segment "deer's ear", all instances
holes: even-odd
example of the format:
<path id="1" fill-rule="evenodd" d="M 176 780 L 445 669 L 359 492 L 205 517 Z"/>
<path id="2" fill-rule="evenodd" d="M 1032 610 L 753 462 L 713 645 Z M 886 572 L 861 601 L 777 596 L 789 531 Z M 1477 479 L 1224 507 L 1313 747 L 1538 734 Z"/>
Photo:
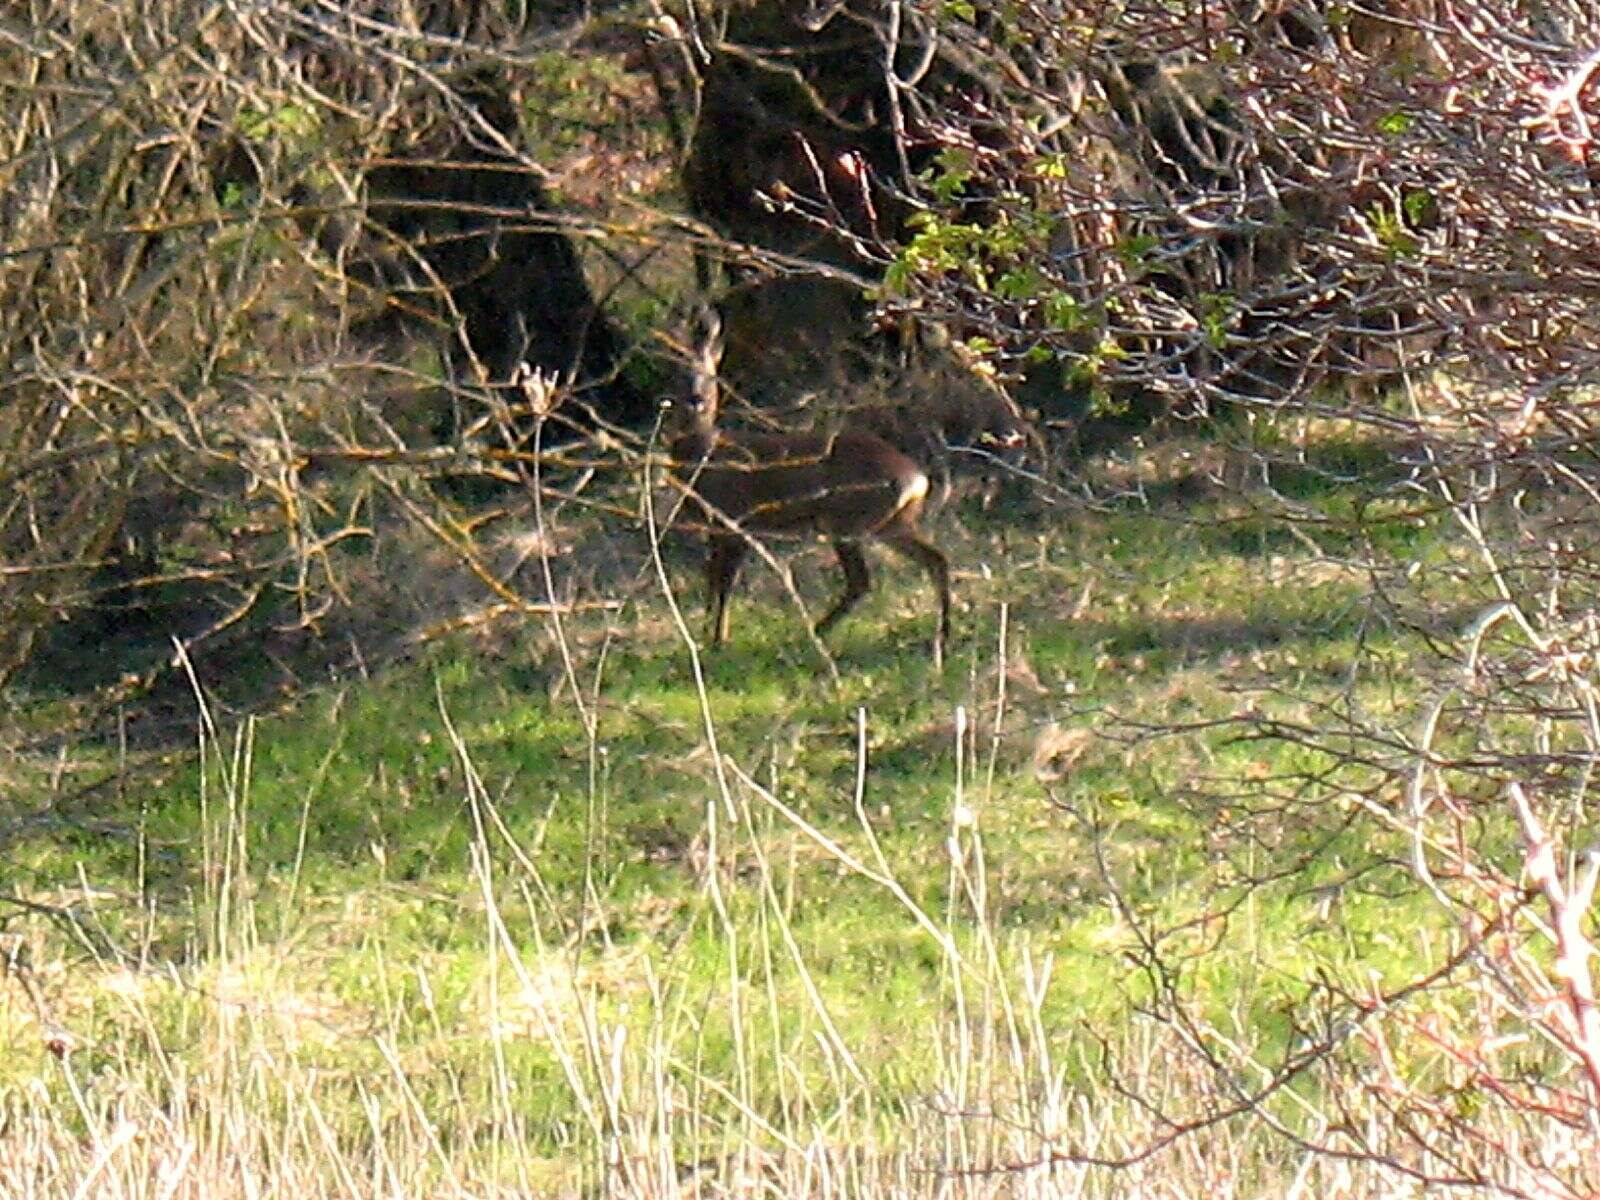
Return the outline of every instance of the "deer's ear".
<path id="1" fill-rule="evenodd" d="M 692 395 L 697 407 L 715 412 L 720 400 L 718 372 L 723 353 L 724 343 L 720 316 L 712 306 L 706 304 L 698 314 L 698 336 L 692 363 Z"/>
<path id="2" fill-rule="evenodd" d="M 705 380 L 715 380 L 718 374 L 722 355 L 722 351 L 720 346 L 703 345 L 698 349 L 695 364 L 695 371 L 698 378 Z"/>
<path id="3" fill-rule="evenodd" d="M 699 320 L 699 337 L 697 347 L 697 363 L 700 369 L 713 375 L 720 366 L 725 347 L 722 321 L 719 312 L 709 304 L 701 309 Z"/>

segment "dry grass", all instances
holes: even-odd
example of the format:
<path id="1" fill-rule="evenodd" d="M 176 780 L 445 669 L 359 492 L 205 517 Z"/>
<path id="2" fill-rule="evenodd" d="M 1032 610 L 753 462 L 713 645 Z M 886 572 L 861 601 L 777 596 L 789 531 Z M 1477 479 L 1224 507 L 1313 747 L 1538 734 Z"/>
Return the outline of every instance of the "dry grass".
<path id="1" fill-rule="evenodd" d="M 670 946 L 585 950 L 550 927 L 513 939 L 521 897 L 541 885 L 536 860 L 513 843 L 465 744 L 448 724 L 461 769 L 462 805 L 471 815 L 485 966 L 451 1010 L 427 961 L 378 961 L 365 1005 L 316 989 L 295 940 L 273 941 L 253 914 L 270 882 L 251 873 L 249 738 L 216 755 L 205 839 L 214 856 L 196 912 L 210 945 L 190 963 L 156 971 L 130 960 L 31 966 L 33 946 L 11 944 L 12 987 L 1 990 L 0 1026 L 12 1051 L 38 1063 L 32 1081 L 3 1089 L 0 1195 L 17 1200 L 253 1200 L 257 1197 L 747 1196 L 824 1197 L 1363 1197 L 1398 1194 L 1392 1173 L 1294 1151 L 1255 1114 L 1205 1124 L 1158 1150 L 1173 1131 L 1159 1113 L 1213 1111 L 1217 1088 L 1170 1027 L 1138 1022 L 1115 1029 L 1063 1029 L 1047 1010 L 1056 968 L 1050 956 L 1016 949 L 989 903 L 981 793 L 952 795 L 946 844 L 947 904 L 922 908 L 879 860 L 862 860 L 731 763 L 721 801 L 706 807 L 701 871 L 708 918 L 718 924 L 730 974 L 708 993 Z M 800 845 L 812 873 L 834 866 L 898 897 L 906 934 L 941 959 L 940 985 L 910 1046 L 847 1040 L 812 978 L 792 925 L 779 861 Z M 1066 771 L 1090 748 L 1082 733 L 1055 729 L 1038 738 L 1041 771 Z M 531 1045 L 552 1057 L 561 1100 L 531 1094 L 514 1058 Z M 724 1005 L 732 1053 L 708 1060 L 696 1009 Z M 913 1089 L 892 1094 L 876 1085 L 885 1062 L 921 1072 Z M 778 1035 L 778 1012 L 804 1012 L 807 1036 Z M 755 912 L 734 913 L 733 890 L 760 897 Z M 554 1107 L 573 1114 L 553 1132 L 536 1115 Z M 1113 953 L 1123 936 L 1108 929 L 1104 950 Z"/>
<path id="2" fill-rule="evenodd" d="M 1308 623 L 1351 582 L 1310 556 L 1243 554 L 1222 533 L 1192 542 L 1131 537 L 1149 526 L 1094 512 L 1001 578 L 964 581 L 977 615 L 958 687 L 941 687 L 891 641 L 908 616 L 892 599 L 853 630 L 843 693 L 799 687 L 804 649 L 777 597 L 748 601 L 739 656 L 706 663 L 700 687 L 662 682 L 684 668 L 663 603 L 628 611 L 621 633 L 583 616 L 546 628 L 535 687 L 461 691 L 437 675 L 419 705 L 392 688 L 364 705 L 359 687 L 295 728 L 292 763 L 259 761 L 252 726 L 224 734 L 202 714 L 199 774 L 180 774 L 195 874 L 174 874 L 156 837 L 126 894 L 97 881 L 112 869 L 15 897 L 51 907 L 0 929 L 8 971 L 0 986 L 0 1196 L 19 1200 L 581 1196 L 1372 1198 L 1418 1194 L 1410 1170 L 1449 1171 L 1365 1090 L 1370 1055 L 1357 1020 L 1339 1035 L 1354 1075 L 1308 1068 L 1248 1105 L 1238 1092 L 1265 1087 L 1292 1046 L 1283 1020 L 1314 1022 L 1301 981 L 1324 969 L 1383 968 L 1417 953 L 1385 904 L 1386 959 L 1308 955 L 1290 966 L 1317 900 L 1300 887 L 1200 921 L 1172 943 L 1199 979 L 1157 1018 L 1140 1015 L 1153 986 L 1127 959 L 1146 923 L 1178 923 L 1227 889 L 1219 877 L 1269 824 L 1193 827 L 1165 795 L 1206 774 L 1267 790 L 1285 767 L 1271 752 L 1179 739 L 1159 749 L 1110 737 L 1095 708 L 1113 697 L 1133 719 L 1215 714 L 1238 701 L 1218 687 L 1343 663 L 1349 640 Z M 449 670 L 473 678 L 513 669 L 521 647 L 467 639 Z M 332 885 L 310 881 L 319 836 L 354 844 Z M 643 655 L 600 690 L 596 660 L 622 635 Z M 1449 1073 L 1412 1038 L 1406 1065 L 1427 1088 Z M 1511 1145 L 1520 1114 L 1486 1107 L 1478 1128 Z M 1260 571 L 1280 556 L 1292 594 L 1260 594 Z M 627 864 L 647 881 L 625 893 L 609 878 Z M 568 683 L 561 652 L 573 656 L 587 724 Z M 1327 903 L 1353 908 L 1367 900 L 1334 884 Z M 563 866 L 561 839 L 576 837 L 581 861 Z"/>

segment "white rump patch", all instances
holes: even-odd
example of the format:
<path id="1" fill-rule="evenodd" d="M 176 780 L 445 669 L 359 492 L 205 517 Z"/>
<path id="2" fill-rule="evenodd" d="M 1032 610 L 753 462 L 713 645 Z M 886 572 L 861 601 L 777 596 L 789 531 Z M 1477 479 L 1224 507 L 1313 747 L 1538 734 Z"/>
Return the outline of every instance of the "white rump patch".
<path id="1" fill-rule="evenodd" d="M 920 472 L 908 481 L 899 498 L 896 508 L 897 513 L 918 501 L 925 499 L 928 494 L 930 485 L 928 477 Z"/>
<path id="2" fill-rule="evenodd" d="M 906 509 L 922 500 L 928 495 L 930 486 L 928 478 L 924 473 L 919 472 L 906 481 L 896 501 L 894 508 L 863 532 L 875 534 L 895 522 Z M 831 532 L 825 536 L 835 536 Z M 875 483 L 867 486 L 877 486 Z"/>

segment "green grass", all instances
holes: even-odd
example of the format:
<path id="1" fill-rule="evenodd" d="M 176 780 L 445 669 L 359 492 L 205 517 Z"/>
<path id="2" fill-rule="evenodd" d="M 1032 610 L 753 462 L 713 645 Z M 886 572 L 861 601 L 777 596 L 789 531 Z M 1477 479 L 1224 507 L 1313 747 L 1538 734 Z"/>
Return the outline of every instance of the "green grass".
<path id="1" fill-rule="evenodd" d="M 962 1074 L 937 1029 L 981 1030 L 1001 1040 L 1017 1009 L 1030 1014 L 1066 1075 L 1087 1084 L 1093 1036 L 1122 1028 L 1151 983 L 1128 957 L 1134 922 L 1167 928 L 1229 910 L 1174 936 L 1174 945 L 1208 951 L 1185 984 L 1195 1002 L 1270 1053 L 1293 1037 L 1287 1011 L 1317 973 L 1401 978 L 1421 953 L 1416 937 L 1397 937 L 1388 848 L 1341 824 L 1338 807 L 1260 840 L 1220 780 L 1271 782 L 1314 765 L 1310 752 L 1211 732 L 1131 743 L 1097 737 L 1062 771 L 1038 754 L 1053 731 L 1111 733 L 1115 722 L 1203 722 L 1237 712 L 1267 684 L 1308 700 L 1346 689 L 1356 656 L 1407 658 L 1408 638 L 1373 616 L 1361 573 L 1312 556 L 1304 542 L 1216 499 L 1167 509 L 1046 510 L 1021 523 L 951 512 L 939 530 L 961 568 L 959 633 L 942 676 L 926 651 L 931 604 L 920 576 L 879 556 L 878 589 L 832 640 L 840 680 L 833 684 L 776 583 L 754 563 L 736 601 L 733 644 L 702 656 L 708 703 L 722 753 L 757 785 L 717 783 L 690 663 L 659 595 L 644 595 L 618 613 L 569 619 L 565 634 L 595 725 L 592 745 L 545 627 L 509 631 L 493 656 L 463 636 L 251 724 L 100 795 L 94 828 L 59 822 L 28 829 L 10 848 L 7 892 L 74 909 L 137 968 L 89 960 L 66 932 L 39 919 L 27 931 L 53 1013 L 90 1048 L 82 1070 L 111 1072 L 136 1032 L 196 1073 L 228 1053 L 217 998 L 259 1021 L 259 1048 L 329 1081 L 386 1077 L 395 1058 L 445 1140 L 494 1139 L 448 1114 L 489 1122 L 509 1095 L 529 1154 L 560 1164 L 609 1070 L 583 1053 L 623 1036 L 630 1073 L 655 1060 L 697 1084 L 693 1104 L 756 1137 L 768 1123 L 868 1088 L 881 1135 Z M 0 1090 L 63 1085 L 23 1008 L 0 1015 Z M 1030 1002 L 997 994 L 1049 957 L 1053 983 Z M 1380 533 L 1417 556 L 1444 555 L 1434 527 Z M 328 1109 L 342 1139 L 362 1140 L 361 1105 L 348 1092 Z M 1376 710 L 1402 705 L 1381 677 L 1358 672 L 1355 693 Z M 834 585 L 819 551 L 797 568 L 809 603 Z M 1300 861 L 1294 878 L 1247 890 L 1244 875 Z M 857 809 L 857 713 L 866 711 L 865 790 Z M 1352 552 L 1370 531 L 1326 531 L 1329 553 Z M 701 601 L 685 568 L 682 601 L 697 630 Z M 827 843 L 902 889 L 850 868 Z M 1408 900 L 1411 929 L 1438 921 Z M 1345 496 L 1304 488 L 1336 510 Z M 293 1112 L 291 1094 L 262 1099 Z"/>

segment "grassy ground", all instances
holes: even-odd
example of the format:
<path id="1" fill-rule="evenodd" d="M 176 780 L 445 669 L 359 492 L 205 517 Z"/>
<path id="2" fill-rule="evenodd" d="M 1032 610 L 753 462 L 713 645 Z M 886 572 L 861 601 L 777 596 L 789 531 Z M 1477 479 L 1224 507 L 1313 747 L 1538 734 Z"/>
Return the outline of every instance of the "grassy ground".
<path id="1" fill-rule="evenodd" d="M 1320 818 L 1272 825 L 1267 800 L 1314 763 L 1306 753 L 1204 727 L 1256 704 L 1296 715 L 1322 699 L 1403 716 L 1410 636 L 1376 607 L 1359 558 L 1377 542 L 1400 562 L 1449 557 L 1428 521 L 1288 531 L 1194 481 L 1181 455 L 1161 465 L 1100 467 L 1103 479 L 1142 487 L 1142 498 L 947 512 L 934 525 L 958 565 L 959 633 L 942 675 L 930 661 L 931 600 L 918 573 L 878 556 L 880 587 L 834 637 L 835 681 L 770 572 L 753 563 L 736 602 L 733 645 L 694 660 L 659 590 L 641 589 L 624 608 L 457 635 L 251 723 L 215 721 L 196 707 L 194 744 L 129 755 L 92 745 L 6 767 L 7 894 L 40 907 L 3 909 L 11 982 L 0 984 L 0 1107 L 20 1131 L 0 1163 L 6 1195 L 400 1195 L 583 1191 L 654 1194 L 689 1185 L 862 1195 L 1012 1186 L 959 1171 L 1029 1161 L 1053 1147 L 1111 1155 L 1160 1130 L 1159 1120 L 1110 1086 L 1113 1078 L 1180 1096 L 1186 1085 L 1156 1030 L 1133 1015 L 1154 984 L 1125 953 L 1158 925 L 1198 956 L 1185 994 L 1261 1056 L 1284 1049 L 1311 976 L 1397 975 L 1425 954 L 1427 915 L 1399 911 L 1388 886 L 1399 850 L 1352 831 L 1336 803 Z M 1235 1123 L 1153 1159 L 1165 1194 L 1279 1195 L 1304 1167 Z M 1027 1184 L 1050 1194 L 1138 1194 L 1156 1176 L 1064 1166 Z M 1284 474 L 1273 482 L 1303 512 L 1348 516 L 1354 499 L 1319 473 Z M 822 549 L 795 560 L 812 611 L 835 584 Z M 701 600 L 688 559 L 672 561 L 686 620 L 701 629 Z M 1143 723 L 1196 723 L 1188 736 L 1136 737 Z M 1336 443 L 1333 461 L 1382 454 Z"/>

